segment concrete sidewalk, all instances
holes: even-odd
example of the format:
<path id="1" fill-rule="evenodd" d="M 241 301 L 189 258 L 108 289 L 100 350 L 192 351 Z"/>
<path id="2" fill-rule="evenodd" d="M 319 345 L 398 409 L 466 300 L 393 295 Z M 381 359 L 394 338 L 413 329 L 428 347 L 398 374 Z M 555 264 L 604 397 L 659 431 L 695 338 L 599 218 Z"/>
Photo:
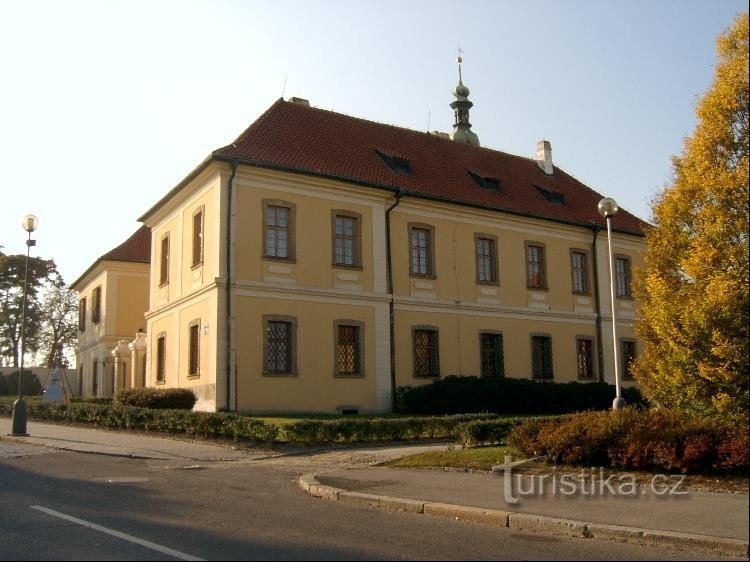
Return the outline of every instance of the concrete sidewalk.
<path id="1" fill-rule="evenodd" d="M 519 490 L 530 490 L 531 478 L 523 476 L 524 483 L 515 482 L 510 488 L 510 503 L 506 501 L 505 476 L 501 474 L 454 472 L 434 470 L 409 470 L 373 467 L 303 475 L 299 485 L 311 494 L 328 499 L 373 505 L 457 519 L 471 520 L 518 529 L 573 536 L 601 538 L 748 557 L 749 514 L 750 501 L 747 494 L 717 493 L 687 490 L 685 495 L 662 497 L 652 492 L 648 486 L 639 487 L 635 496 L 614 496 L 595 487 L 596 493 L 587 495 L 562 495 L 558 487 L 556 494 L 552 493 L 551 483 L 547 481 L 544 496 L 520 495 Z"/>
<path id="2" fill-rule="evenodd" d="M 215 444 L 146 435 L 138 432 L 112 431 L 99 428 L 87 428 L 58 424 L 48 424 L 29 421 L 27 425 L 28 437 L 12 437 L 8 435 L 12 431 L 11 418 L 0 417 L 0 438 L 7 440 L 15 440 L 19 442 L 46 446 L 64 450 L 135 458 L 192 461 L 227 461 L 254 458 L 252 453 Z"/>

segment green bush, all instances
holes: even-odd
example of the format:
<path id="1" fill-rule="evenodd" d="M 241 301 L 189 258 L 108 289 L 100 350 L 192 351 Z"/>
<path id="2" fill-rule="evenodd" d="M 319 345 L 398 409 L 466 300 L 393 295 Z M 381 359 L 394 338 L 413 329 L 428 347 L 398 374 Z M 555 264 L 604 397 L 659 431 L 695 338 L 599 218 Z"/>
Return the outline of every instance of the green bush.
<path id="1" fill-rule="evenodd" d="M 151 409 L 117 404 L 78 402 L 67 404 L 54 404 L 37 401 L 28 403 L 28 416 L 33 419 L 96 424 L 110 429 L 135 429 L 149 431 L 177 433 L 210 438 L 221 437 L 264 443 L 279 441 L 301 444 L 310 444 L 332 442 L 345 443 L 399 440 L 459 438 L 462 423 L 492 420 L 497 417 L 492 414 L 475 414 L 435 417 L 393 418 L 365 418 L 351 417 L 327 420 L 301 419 L 287 425 L 279 426 L 248 416 L 240 416 L 223 413 L 196 412 L 174 409 Z M 0 400 L 0 415 L 11 416 L 12 400 Z"/>
<path id="2" fill-rule="evenodd" d="M 508 444 L 522 453 L 531 456 L 544 456 L 549 462 L 590 466 L 607 466 L 630 469 L 677 471 L 683 473 L 699 473 L 745 471 L 750 467 L 747 425 L 724 422 L 666 409 L 640 409 L 630 407 L 617 411 L 587 412 L 546 420 L 534 420 L 520 425 L 508 435 Z"/>
<path id="3" fill-rule="evenodd" d="M 495 415 L 487 413 L 436 417 L 372 418 L 353 418 L 326 420 L 302 419 L 283 426 L 281 432 L 281 439 L 296 443 L 307 444 L 327 442 L 341 442 L 345 443 L 398 440 L 455 438 L 459 436 L 459 428 L 461 424 L 471 421 L 495 418 Z"/>
<path id="4" fill-rule="evenodd" d="M 140 407 L 140 408 L 163 409 L 174 409 L 191 410 L 195 404 L 197 399 L 193 391 L 189 389 L 179 388 L 158 389 L 149 387 L 142 387 L 143 388 L 120 389 L 115 395 L 113 402 L 120 405 Z"/>
<path id="5" fill-rule="evenodd" d="M 518 418 L 503 418 L 505 419 L 477 420 L 462 423 L 457 426 L 457 432 L 463 445 L 467 447 L 474 447 L 478 445 L 485 444 L 503 443 L 511 431 L 524 420 Z"/>
<path id="6" fill-rule="evenodd" d="M 81 402 L 73 402 L 69 404 L 55 404 L 38 401 L 27 403 L 27 411 L 30 419 L 84 423 L 91 423 L 111 429 L 132 429 L 159 432 L 176 433 L 209 438 L 216 437 L 224 437 L 237 440 L 241 439 L 262 443 L 273 443 L 278 437 L 278 427 L 258 419 L 219 413 L 193 412 L 183 409 L 153 409 L 113 404 L 101 404 Z M 0 415 L 10 416 L 13 405 L 0 400 Z"/>
<path id="7" fill-rule="evenodd" d="M 601 410 L 610 408 L 615 394 L 614 386 L 599 382 L 583 383 L 575 382 L 563 383 L 545 382 L 521 379 L 463 376 L 449 376 L 428 384 L 415 387 L 397 387 L 396 392 L 396 410 L 403 413 L 430 415 L 447 415 L 461 413 L 488 412 L 505 415 L 526 415 L 563 414 L 587 410 Z M 637 388 L 625 388 L 622 393 L 628 404 L 644 405 L 644 401 Z"/>
<path id="8" fill-rule="evenodd" d="M 22 381 L 22 391 L 24 396 L 38 396 L 42 394 L 43 390 L 42 386 L 37 376 L 30 371 L 24 371 Z M 12 396 L 17 395 L 18 389 L 18 371 L 5 375 L 0 375 L 0 395 Z"/>

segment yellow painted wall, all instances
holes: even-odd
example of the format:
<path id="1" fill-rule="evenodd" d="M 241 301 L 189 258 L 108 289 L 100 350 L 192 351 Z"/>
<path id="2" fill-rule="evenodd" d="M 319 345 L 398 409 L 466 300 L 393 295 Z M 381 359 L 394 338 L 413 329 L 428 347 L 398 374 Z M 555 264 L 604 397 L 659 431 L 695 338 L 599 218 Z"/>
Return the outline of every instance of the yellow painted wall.
<path id="1" fill-rule="evenodd" d="M 577 247 L 591 252 L 593 235 L 588 229 L 499 215 L 489 216 L 486 212 L 461 210 L 455 205 L 439 205 L 434 203 L 410 201 L 396 208 L 392 216 L 394 289 L 396 295 L 433 297 L 449 301 L 476 302 L 481 299 L 497 298 L 502 305 L 528 308 L 528 303 L 537 299 L 556 311 L 573 311 L 575 307 L 570 265 L 570 250 Z M 410 252 L 409 223 L 428 224 L 434 228 L 435 244 L 435 279 L 410 275 Z M 496 247 L 498 256 L 499 285 L 476 283 L 475 234 L 489 234 L 497 237 Z M 547 289 L 529 289 L 526 285 L 526 254 L 525 245 L 526 241 L 543 243 L 546 253 Z M 590 285 L 593 286 L 593 263 L 588 259 Z"/>
<path id="2" fill-rule="evenodd" d="M 330 288 L 347 282 L 358 285 L 365 291 L 373 291 L 373 238 L 372 211 L 370 206 L 323 197 L 336 195 L 333 191 L 314 194 L 301 194 L 297 192 L 280 192 L 262 184 L 256 185 L 249 181 L 245 183 L 239 181 L 237 186 L 236 201 L 237 216 L 242 217 L 236 224 L 237 250 L 235 254 L 235 275 L 237 279 L 257 281 L 268 280 L 272 282 L 280 278 L 293 279 L 300 285 Z M 288 202 L 294 205 L 296 218 L 295 231 L 295 260 L 263 258 L 263 239 L 264 231 L 263 200 Z M 333 241 L 331 213 L 335 210 L 345 210 L 361 214 L 361 229 L 362 267 L 333 266 Z"/>
<path id="3" fill-rule="evenodd" d="M 238 297 L 237 312 L 237 378 L 238 410 L 255 412 L 278 411 L 307 411 L 336 412 L 339 406 L 353 406 L 364 412 L 376 410 L 376 383 L 374 309 L 368 306 L 334 305 L 267 298 Z M 293 316 L 297 321 L 297 345 L 298 371 L 296 375 L 263 375 L 263 316 L 267 314 Z M 359 378 L 342 378 L 334 376 L 334 320 L 355 320 L 364 322 L 364 376 Z"/>
<path id="4" fill-rule="evenodd" d="M 212 175 L 196 183 L 192 195 L 175 208 L 161 216 L 151 225 L 152 232 L 151 279 L 150 285 L 151 295 L 150 311 L 155 311 L 175 301 L 183 298 L 213 282 L 219 274 L 220 268 L 218 247 L 220 234 L 220 181 L 218 176 Z M 192 264 L 193 226 L 192 215 L 201 208 L 204 213 L 204 258 L 202 264 L 195 267 Z M 169 268 L 168 283 L 160 284 L 162 240 L 169 236 Z"/>
<path id="5" fill-rule="evenodd" d="M 440 376 L 455 375 L 480 375 L 480 330 L 495 331 L 503 333 L 505 376 L 511 378 L 531 378 L 531 334 L 549 335 L 552 339 L 554 382 L 577 381 L 576 336 L 589 336 L 596 342 L 596 331 L 593 321 L 584 323 L 560 322 L 550 322 L 540 318 L 534 320 L 461 314 L 457 315 L 420 311 L 402 310 L 397 313 L 396 334 L 397 385 L 417 385 L 432 382 L 432 378 L 414 377 L 412 331 L 413 326 L 430 326 L 438 329 L 440 346 Z"/>
<path id="6" fill-rule="evenodd" d="M 116 309 L 114 333 L 132 336 L 140 329 L 145 331 L 146 325 L 144 314 L 148 307 L 149 293 L 149 277 L 144 275 L 136 276 L 121 274 L 117 276 L 117 292 L 112 296 Z"/>

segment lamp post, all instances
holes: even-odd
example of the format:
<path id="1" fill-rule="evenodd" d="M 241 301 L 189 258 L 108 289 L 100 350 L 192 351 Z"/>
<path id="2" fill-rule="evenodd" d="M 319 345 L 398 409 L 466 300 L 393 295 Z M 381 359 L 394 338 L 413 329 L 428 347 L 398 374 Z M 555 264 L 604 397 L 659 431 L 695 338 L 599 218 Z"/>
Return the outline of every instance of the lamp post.
<path id="1" fill-rule="evenodd" d="M 619 211 L 618 205 L 614 199 L 610 198 L 603 198 L 598 204 L 598 211 L 602 217 L 606 220 L 608 239 L 608 249 L 610 284 L 612 326 L 614 366 L 615 378 L 616 396 L 612 404 L 612 410 L 622 409 L 626 404 L 621 394 L 619 354 L 617 335 L 616 314 L 614 261 L 612 247 L 611 220 L 614 215 Z"/>
<path id="2" fill-rule="evenodd" d="M 22 379 L 24 362 L 25 342 L 25 323 L 27 296 L 28 271 L 30 248 L 36 245 L 36 241 L 31 239 L 31 233 L 35 231 L 39 222 L 37 217 L 32 214 L 28 214 L 23 218 L 22 225 L 23 229 L 28 233 L 24 280 L 21 320 L 20 338 L 21 344 L 20 355 L 20 369 L 18 379 L 18 399 L 13 403 L 12 416 L 12 435 L 17 436 L 27 435 L 27 426 L 26 405 L 23 399 L 22 388 Z"/>

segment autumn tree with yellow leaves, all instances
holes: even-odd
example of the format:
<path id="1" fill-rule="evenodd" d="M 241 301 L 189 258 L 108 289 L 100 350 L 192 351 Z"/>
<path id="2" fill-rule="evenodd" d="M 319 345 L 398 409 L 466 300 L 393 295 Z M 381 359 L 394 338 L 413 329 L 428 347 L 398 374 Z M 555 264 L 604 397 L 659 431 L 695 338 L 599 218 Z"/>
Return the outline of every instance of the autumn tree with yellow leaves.
<path id="1" fill-rule="evenodd" d="M 634 375 L 651 403 L 714 416 L 747 416 L 749 396 L 748 333 L 749 280 L 748 267 L 749 128 L 748 114 L 748 14 L 743 12 L 717 40 L 718 59 L 712 87 L 699 101 L 696 108 L 698 123 L 693 135 L 685 140 L 682 156 L 673 158 L 674 184 L 656 197 L 653 203 L 653 227 L 647 231 L 645 265 L 636 279 L 636 294 L 642 302 L 636 327 L 646 349 L 634 366 Z"/>

